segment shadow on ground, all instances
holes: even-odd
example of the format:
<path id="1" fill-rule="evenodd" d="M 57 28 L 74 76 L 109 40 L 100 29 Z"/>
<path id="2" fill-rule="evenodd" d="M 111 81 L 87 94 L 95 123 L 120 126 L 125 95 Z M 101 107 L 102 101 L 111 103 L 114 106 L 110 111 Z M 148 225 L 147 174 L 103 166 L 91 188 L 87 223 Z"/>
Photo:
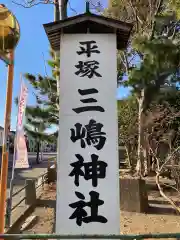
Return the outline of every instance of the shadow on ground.
<path id="1" fill-rule="evenodd" d="M 56 200 L 41 199 L 38 199 L 37 203 L 37 207 L 43 207 L 48 208 L 46 207 L 50 208 L 54 208 L 55 210 L 56 206 Z"/>
<path id="2" fill-rule="evenodd" d="M 150 200 L 149 198 L 148 202 L 149 204 L 149 208 L 147 213 L 149 214 L 153 214 L 168 215 L 179 215 L 179 212 L 174 209 L 167 201 L 163 200 L 154 200 L 156 199 Z M 180 201 L 174 201 L 174 203 L 178 206 L 180 206 Z"/>
<path id="3" fill-rule="evenodd" d="M 164 215 L 179 215 L 179 213 L 174 209 L 170 207 L 153 206 L 149 206 L 149 210 L 148 210 L 147 214 Z"/>
<path id="4" fill-rule="evenodd" d="M 163 200 L 148 200 L 149 204 L 154 204 L 163 205 L 167 205 L 167 201 Z M 175 204 L 179 206 L 180 206 L 180 201 L 174 201 Z"/>

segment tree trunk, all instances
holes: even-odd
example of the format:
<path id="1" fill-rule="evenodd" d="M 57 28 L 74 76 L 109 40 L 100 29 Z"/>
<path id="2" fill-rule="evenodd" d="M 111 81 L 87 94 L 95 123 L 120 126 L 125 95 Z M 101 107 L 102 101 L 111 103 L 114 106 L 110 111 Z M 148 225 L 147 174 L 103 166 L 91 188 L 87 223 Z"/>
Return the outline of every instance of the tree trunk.
<path id="1" fill-rule="evenodd" d="M 36 163 L 39 164 L 40 163 L 39 159 L 40 151 L 40 141 L 37 141 L 37 146 L 36 159 Z"/>
<path id="2" fill-rule="evenodd" d="M 143 160 L 144 166 L 144 171 L 143 175 L 144 177 L 149 175 L 150 169 L 150 157 L 147 149 L 145 148 L 143 149 L 144 155 L 144 162 Z"/>
<path id="3" fill-rule="evenodd" d="M 126 145 L 125 144 L 125 149 L 127 157 L 128 165 L 130 169 L 132 167 L 130 157 L 129 151 L 129 147 Z"/>
<path id="4" fill-rule="evenodd" d="M 142 125 L 143 117 L 143 112 L 144 96 L 144 88 L 141 92 L 141 95 L 139 99 L 138 100 L 139 109 L 138 114 L 138 145 L 137 156 L 137 160 L 136 171 L 137 175 L 141 177 L 143 172 L 143 160 L 144 156 L 143 149 L 144 136 L 143 131 L 143 123 Z"/>
<path id="5" fill-rule="evenodd" d="M 41 149 L 41 158 L 40 160 L 42 163 L 43 159 L 43 145 L 41 141 L 40 151 Z"/>

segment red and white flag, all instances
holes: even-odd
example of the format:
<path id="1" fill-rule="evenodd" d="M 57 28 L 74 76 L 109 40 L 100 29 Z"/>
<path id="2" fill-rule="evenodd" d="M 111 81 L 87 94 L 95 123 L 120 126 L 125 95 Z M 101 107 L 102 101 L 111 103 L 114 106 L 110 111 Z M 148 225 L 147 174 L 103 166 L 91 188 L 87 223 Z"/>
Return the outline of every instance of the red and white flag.
<path id="1" fill-rule="evenodd" d="M 23 128 L 23 122 L 26 106 L 27 98 L 28 90 L 23 81 L 21 81 L 21 87 L 19 100 L 18 105 L 18 114 L 17 125 L 17 129 L 19 130 Z"/>
<path id="2" fill-rule="evenodd" d="M 28 90 L 23 81 L 21 81 L 21 88 L 18 105 L 18 115 L 17 120 L 16 133 L 14 153 L 14 168 L 29 168 L 28 155 L 25 137 L 24 134 L 23 123 L 25 112 L 26 107 Z"/>

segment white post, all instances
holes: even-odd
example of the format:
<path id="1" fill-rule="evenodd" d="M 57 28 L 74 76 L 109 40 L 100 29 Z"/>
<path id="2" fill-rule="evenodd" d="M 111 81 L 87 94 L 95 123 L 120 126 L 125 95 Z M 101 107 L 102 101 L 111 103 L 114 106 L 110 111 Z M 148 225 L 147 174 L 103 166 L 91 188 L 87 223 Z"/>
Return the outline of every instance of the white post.
<path id="1" fill-rule="evenodd" d="M 61 36 L 60 85 L 60 102 L 59 147 L 57 175 L 57 199 L 56 232 L 60 234 L 120 234 L 119 187 L 118 138 L 116 94 L 117 82 L 116 43 L 116 34 L 65 34 Z"/>

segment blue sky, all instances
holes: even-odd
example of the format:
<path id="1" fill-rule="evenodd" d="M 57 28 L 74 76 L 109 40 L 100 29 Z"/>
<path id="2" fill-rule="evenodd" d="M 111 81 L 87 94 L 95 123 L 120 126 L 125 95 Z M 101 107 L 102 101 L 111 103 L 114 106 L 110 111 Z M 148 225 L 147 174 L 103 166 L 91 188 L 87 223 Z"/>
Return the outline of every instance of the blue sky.
<path id="1" fill-rule="evenodd" d="M 21 31 L 21 36 L 20 41 L 16 49 L 15 56 L 14 86 L 13 89 L 13 101 L 11 121 L 11 129 L 14 130 L 16 125 L 17 108 L 14 102 L 14 98 L 19 94 L 20 84 L 20 73 L 25 73 L 40 74 L 45 75 L 44 59 L 47 60 L 49 59 L 49 43 L 46 35 L 42 25 L 49 22 L 53 21 L 53 5 L 38 5 L 27 9 L 16 5 L 11 2 L 11 0 L 1 0 L 1 3 L 5 4 L 15 15 L 19 22 Z M 0 60 L 0 79 L 1 83 L 0 88 L 0 97 L 1 101 L 0 116 L 0 125 L 4 127 L 4 110 L 6 94 L 6 90 L 7 68 L 5 64 Z M 85 0 L 70 0 L 71 8 L 76 10 L 77 13 L 82 13 L 85 9 Z M 34 99 L 32 93 L 32 87 L 28 84 L 29 93 L 28 100 L 28 104 L 34 104 Z M 118 98 L 126 95 L 128 91 L 124 90 L 118 91 L 117 90 L 117 96 Z M 68 11 L 68 15 L 71 16 L 76 13 L 69 8 Z M 103 0 L 102 2 L 105 8 L 107 0 Z"/>

